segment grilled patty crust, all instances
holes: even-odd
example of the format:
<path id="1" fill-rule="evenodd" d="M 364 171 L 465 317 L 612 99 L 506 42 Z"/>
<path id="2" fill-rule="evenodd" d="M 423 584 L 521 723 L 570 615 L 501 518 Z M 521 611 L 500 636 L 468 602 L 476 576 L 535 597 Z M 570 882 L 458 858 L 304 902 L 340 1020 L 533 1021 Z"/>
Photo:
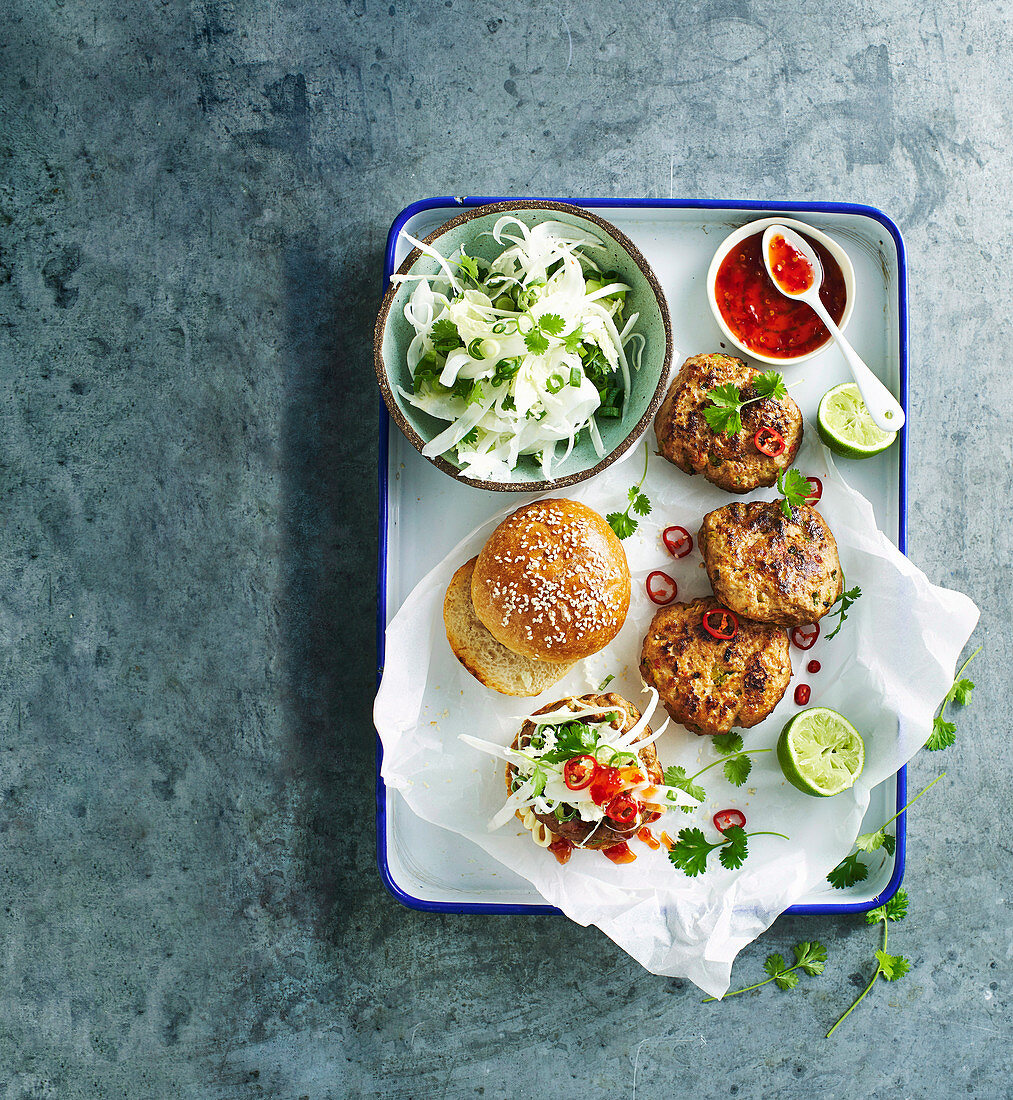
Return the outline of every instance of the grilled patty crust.
<path id="1" fill-rule="evenodd" d="M 601 824 L 576 819 L 562 823 L 552 814 L 536 814 L 535 817 L 554 835 L 566 839 L 576 846 L 596 850 L 610 847 L 630 839 L 642 825 L 640 821 L 628 826 L 623 826 L 606 817 Z M 601 715 L 594 715 L 582 720 L 594 722 L 620 707 L 626 713 L 626 720 L 622 727 L 622 733 L 632 729 L 642 716 L 637 708 L 622 696 L 615 693 L 589 694 L 550 703 L 534 713 L 546 713 L 557 710 L 562 704 L 574 711 L 594 706 L 602 706 Z M 663 783 L 663 772 L 653 742 L 638 750 L 638 755 L 650 779 L 657 784 Z M 535 722 L 526 721 L 513 742 L 511 747 L 518 748 L 528 743 L 536 730 Z M 511 763 L 506 766 L 506 782 L 508 791 L 512 793 L 512 782 L 517 769 Z M 651 728 L 648 724 L 640 734 L 641 739 L 651 735 Z M 519 811 L 516 816 L 522 818 Z"/>
<path id="2" fill-rule="evenodd" d="M 800 409 L 790 397 L 754 401 L 741 408 L 742 430 L 734 435 L 715 433 L 707 423 L 703 410 L 711 404 L 708 391 L 719 385 L 731 383 L 738 387 L 743 401 L 757 395 L 751 384 L 758 371 L 740 359 L 718 353 L 696 355 L 686 360 L 672 384 L 654 422 L 659 453 L 688 474 L 700 473 L 717 486 L 732 493 L 746 493 L 756 488 L 774 485 L 779 471 L 790 467 L 802 441 L 803 423 Z M 767 456 L 757 449 L 753 438 L 762 427 L 774 429 L 785 439 L 785 451 L 776 457 Z"/>
<path id="3" fill-rule="evenodd" d="M 705 514 L 697 539 L 715 596 L 736 614 L 758 621 L 791 627 L 814 623 L 827 612 L 843 591 L 843 576 L 834 537 L 821 514 L 804 503 L 793 508 L 790 520 L 784 515 L 779 501 L 759 501 L 747 503 L 736 502 Z"/>
<path id="4" fill-rule="evenodd" d="M 694 733 L 715 735 L 729 732 L 733 727 L 750 728 L 767 717 L 781 699 L 792 676 L 788 636 L 783 628 L 740 618 L 734 638 L 728 641 L 717 640 L 703 628 L 703 615 L 711 609 L 724 609 L 717 599 L 706 597 L 687 603 L 674 603 L 659 610 L 653 618 L 643 643 L 640 671 L 645 682 L 655 687 L 669 715 Z"/>

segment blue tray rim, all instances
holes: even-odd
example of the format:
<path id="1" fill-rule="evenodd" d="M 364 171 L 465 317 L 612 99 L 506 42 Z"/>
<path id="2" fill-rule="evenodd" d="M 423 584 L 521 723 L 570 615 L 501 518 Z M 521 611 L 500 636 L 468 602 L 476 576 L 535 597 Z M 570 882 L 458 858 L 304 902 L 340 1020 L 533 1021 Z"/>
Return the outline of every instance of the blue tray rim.
<path id="1" fill-rule="evenodd" d="M 899 401 L 906 414 L 908 409 L 908 306 L 906 250 L 900 229 L 888 215 L 872 205 L 843 202 L 619 198 L 547 198 L 543 196 L 520 196 L 531 201 L 558 201 L 591 208 L 634 209 L 730 209 L 771 213 L 836 213 L 866 216 L 880 223 L 895 241 L 898 262 Z M 421 912 L 467 914 L 526 915 L 563 914 L 552 905 L 484 902 L 434 902 L 412 896 L 395 882 L 388 866 L 386 830 L 386 788 L 381 777 L 382 743 L 376 738 L 376 826 L 378 871 L 387 890 L 404 906 Z M 390 416 L 381 401 L 379 415 L 377 613 L 377 688 L 382 676 L 385 652 L 388 474 Z M 903 880 L 906 863 L 906 810 L 897 817 L 894 871 L 883 892 L 866 902 L 803 904 L 792 905 L 781 915 L 821 915 L 867 912 L 894 897 Z M 383 290 L 396 268 L 394 261 L 397 240 L 405 224 L 418 213 L 440 207 L 470 207 L 515 200 L 518 196 L 436 196 L 412 202 L 395 217 L 386 239 Z M 898 549 L 906 554 L 907 532 L 907 425 L 899 434 L 899 502 Z M 904 765 L 897 773 L 896 806 L 899 812 L 907 800 L 907 769 Z"/>

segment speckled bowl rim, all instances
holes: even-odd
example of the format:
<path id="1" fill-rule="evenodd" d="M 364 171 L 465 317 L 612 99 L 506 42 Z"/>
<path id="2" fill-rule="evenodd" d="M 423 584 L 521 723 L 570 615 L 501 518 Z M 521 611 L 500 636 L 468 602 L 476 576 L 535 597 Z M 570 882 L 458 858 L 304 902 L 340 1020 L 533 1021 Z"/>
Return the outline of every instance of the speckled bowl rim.
<path id="1" fill-rule="evenodd" d="M 794 366 L 819 356 L 835 345 L 832 335 L 815 349 L 800 356 L 786 357 L 768 356 L 751 348 L 738 338 L 724 319 L 716 300 L 716 278 L 721 263 L 734 245 L 771 225 L 782 224 L 808 235 L 825 246 L 839 264 L 845 282 L 846 298 L 845 307 L 839 327 L 842 332 L 847 328 L 853 314 L 857 290 L 857 282 L 852 261 L 844 247 L 825 232 L 810 224 L 794 218 L 774 215 L 752 220 L 729 233 L 715 251 L 706 278 L 706 288 L 708 303 L 715 320 L 725 336 L 744 354 L 762 363 L 773 366 Z"/>
<path id="2" fill-rule="evenodd" d="M 596 214 L 577 205 L 551 201 L 515 200 L 484 205 L 463 212 L 441 226 L 422 241 L 430 246 L 447 232 L 477 217 L 520 210 L 544 210 L 564 212 L 585 219 L 614 239 L 626 252 L 644 275 L 658 303 L 665 332 L 665 352 L 657 388 L 644 414 L 624 439 L 594 467 L 558 479 L 518 482 L 499 482 L 468 477 L 441 456 L 424 457 L 456 480 L 481 489 L 503 492 L 537 492 L 575 485 L 598 474 L 627 451 L 653 421 L 663 399 L 671 367 L 672 353 L 671 321 L 667 301 L 655 274 L 635 244 L 616 227 Z M 392 282 L 384 295 L 374 329 L 374 365 L 378 383 L 389 413 L 403 434 L 421 454 L 426 443 L 408 421 L 395 401 L 383 359 L 383 338 L 392 305 L 399 286 Z M 395 274 L 407 274 L 423 254 L 420 249 L 414 247 Z"/>

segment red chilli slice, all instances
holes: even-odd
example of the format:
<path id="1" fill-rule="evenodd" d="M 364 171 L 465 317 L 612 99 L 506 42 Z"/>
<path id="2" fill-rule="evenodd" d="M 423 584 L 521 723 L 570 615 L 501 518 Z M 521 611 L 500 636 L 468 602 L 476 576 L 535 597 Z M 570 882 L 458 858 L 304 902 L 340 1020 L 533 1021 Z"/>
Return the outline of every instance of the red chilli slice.
<path id="1" fill-rule="evenodd" d="M 794 700 L 797 706 L 806 706 L 810 700 L 811 690 L 808 684 L 801 684 L 796 687 L 794 694 Z"/>
<path id="2" fill-rule="evenodd" d="M 810 649 L 814 646 L 820 635 L 820 627 L 818 623 L 814 623 L 806 626 L 797 626 L 793 628 L 790 633 L 790 638 L 793 644 L 800 650 L 806 651 Z"/>
<path id="3" fill-rule="evenodd" d="M 638 807 L 636 802 L 627 792 L 621 792 L 611 799 L 605 808 L 605 814 L 612 820 L 623 825 L 631 824 L 637 819 Z"/>
<path id="4" fill-rule="evenodd" d="M 669 604 L 676 598 L 678 590 L 676 581 L 663 571 L 655 570 L 648 575 L 646 583 L 647 594 L 654 604 L 662 606 Z"/>
<path id="5" fill-rule="evenodd" d="M 665 546 L 674 557 L 679 558 L 687 556 L 693 549 L 693 538 L 687 529 L 681 526 L 675 525 L 667 528 L 663 531 L 662 536 Z"/>
<path id="6" fill-rule="evenodd" d="M 746 824 L 746 817 L 740 810 L 733 808 L 729 808 L 717 812 L 713 817 L 713 823 L 715 827 L 719 832 L 724 833 L 729 827 L 737 827 L 744 828 Z"/>
<path id="7" fill-rule="evenodd" d="M 597 762 L 593 756 L 584 754 L 573 757 L 566 761 L 563 768 L 563 776 L 564 782 L 568 789 L 576 791 L 584 789 L 590 785 L 595 777 L 598 767 Z"/>
<path id="8" fill-rule="evenodd" d="M 810 506 L 814 505 L 821 499 L 823 491 L 822 481 L 818 477 L 810 476 L 806 478 L 812 487 L 812 491 L 805 498 L 805 503 Z"/>
<path id="9" fill-rule="evenodd" d="M 781 433 L 770 427 L 762 427 L 755 433 L 753 442 L 759 452 L 769 457 L 777 457 L 785 452 L 787 444 Z"/>
<path id="10" fill-rule="evenodd" d="M 703 613 L 702 624 L 707 633 L 718 640 L 727 641 L 732 640 L 738 632 L 738 620 L 734 613 L 726 609 L 720 608 L 713 608 Z M 711 618 L 717 616 L 717 625 L 712 625 Z"/>

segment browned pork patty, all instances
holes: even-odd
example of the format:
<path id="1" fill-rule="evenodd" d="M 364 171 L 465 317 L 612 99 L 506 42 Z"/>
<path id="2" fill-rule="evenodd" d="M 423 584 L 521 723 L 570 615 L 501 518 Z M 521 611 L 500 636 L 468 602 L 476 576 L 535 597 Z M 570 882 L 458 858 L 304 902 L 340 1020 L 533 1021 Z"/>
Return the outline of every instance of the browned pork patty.
<path id="1" fill-rule="evenodd" d="M 607 818 L 599 825 L 577 819 L 561 822 L 552 814 L 536 814 L 535 817 L 553 834 L 566 839 L 576 846 L 596 850 L 610 847 L 630 839 L 644 823 L 640 821 L 625 827 Z M 621 707 L 627 716 L 622 728 L 622 733 L 632 729 L 642 716 L 636 707 L 622 696 L 615 693 L 602 694 L 590 694 L 551 703 L 533 713 L 548 713 L 564 705 L 571 711 L 593 706 L 602 706 L 602 714 L 589 716 L 585 721 L 601 720 L 607 714 Z M 652 782 L 663 784 L 663 772 L 653 743 L 641 747 L 638 755 Z M 511 746 L 517 748 L 527 744 L 536 730 L 536 724 L 526 721 Z M 512 783 L 516 770 L 512 764 L 508 764 L 506 770 L 507 789 L 512 792 Z M 640 734 L 640 739 L 650 736 L 652 731 L 648 724 Z"/>
<path id="2" fill-rule="evenodd" d="M 745 405 L 740 411 L 743 427 L 737 434 L 715 433 L 707 423 L 703 410 L 712 403 L 707 392 L 717 386 L 730 382 L 738 387 L 743 401 L 756 395 L 750 384 L 759 371 L 740 359 L 718 353 L 696 355 L 686 360 L 672 384 L 655 420 L 655 429 L 660 453 L 688 474 L 700 473 L 717 486 L 732 493 L 745 493 L 757 488 L 775 484 L 778 472 L 790 466 L 802 441 L 803 423 L 800 409 L 790 397 L 779 400 L 768 398 Z M 761 427 L 769 427 L 780 433 L 786 444 L 785 452 L 776 457 L 769 457 L 758 450 L 753 440 Z"/>
<path id="3" fill-rule="evenodd" d="M 781 700 L 792 675 L 788 636 L 783 628 L 739 618 L 736 636 L 727 642 L 713 638 L 703 627 L 703 615 L 711 609 L 724 609 L 718 601 L 709 597 L 663 607 L 655 614 L 644 640 L 640 668 L 643 681 L 655 687 L 670 717 L 698 734 L 723 734 L 735 727 L 750 728 L 765 719 Z"/>
<path id="4" fill-rule="evenodd" d="M 842 593 L 843 579 L 835 538 L 823 518 L 815 509 L 804 503 L 793 508 L 790 520 L 783 513 L 780 500 L 730 504 L 705 515 L 697 540 L 716 597 L 737 614 L 761 622 L 792 626 L 813 623 L 824 615 Z"/>

